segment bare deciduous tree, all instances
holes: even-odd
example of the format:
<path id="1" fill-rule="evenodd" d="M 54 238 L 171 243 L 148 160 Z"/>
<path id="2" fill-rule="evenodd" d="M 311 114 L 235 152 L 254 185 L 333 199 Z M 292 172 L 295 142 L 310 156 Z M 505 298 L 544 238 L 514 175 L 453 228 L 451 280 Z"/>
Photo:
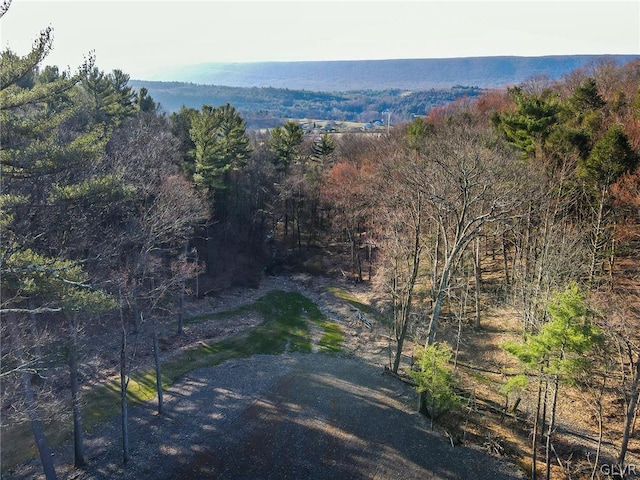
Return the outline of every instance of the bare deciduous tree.
<path id="1" fill-rule="evenodd" d="M 434 343 L 441 309 L 452 276 L 456 269 L 465 250 L 481 233 L 487 224 L 506 220 L 518 214 L 516 208 L 521 204 L 523 192 L 527 190 L 528 167 L 518 157 L 501 145 L 486 128 L 464 119 L 453 119 L 441 127 L 435 135 L 427 137 L 422 161 L 416 163 L 415 177 L 409 187 L 422 192 L 429 221 L 438 228 L 437 241 L 431 246 L 433 254 L 434 277 L 431 285 L 433 304 L 427 343 Z"/>

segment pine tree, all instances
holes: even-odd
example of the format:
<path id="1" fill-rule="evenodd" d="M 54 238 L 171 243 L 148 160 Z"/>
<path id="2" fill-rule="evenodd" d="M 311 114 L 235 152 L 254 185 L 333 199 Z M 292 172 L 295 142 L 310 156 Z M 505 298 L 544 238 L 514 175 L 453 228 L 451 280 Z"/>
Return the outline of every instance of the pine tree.
<path id="1" fill-rule="evenodd" d="M 193 117 L 190 131 L 190 135 L 195 147 L 195 170 L 193 178 L 196 184 L 212 193 L 227 188 L 228 175 L 231 171 L 239 169 L 245 164 L 250 152 L 249 138 L 246 132 L 246 123 L 230 103 L 216 108 L 204 104 L 199 114 Z"/>
<path id="2" fill-rule="evenodd" d="M 579 176 L 597 192 L 603 187 L 610 187 L 622 174 L 633 171 L 639 164 L 639 158 L 631 146 L 628 138 L 620 126 L 613 124 L 595 144 L 589 155 L 579 166 Z"/>
<path id="3" fill-rule="evenodd" d="M 421 411 L 427 410 L 432 420 L 446 412 L 456 408 L 461 401 L 455 391 L 459 381 L 449 364 L 453 354 L 452 349 L 446 344 L 436 342 L 425 346 L 417 352 L 415 363 L 416 369 L 409 372 L 410 376 L 417 384 L 416 389 L 420 396 L 420 403 L 419 407 Z"/>
<path id="4" fill-rule="evenodd" d="M 108 75 L 94 66 L 82 81 L 82 86 L 85 92 L 93 119 L 97 123 L 103 123 L 109 126 L 119 126 L 127 118 L 134 116 L 138 112 L 137 95 L 128 84 L 130 77 L 120 70 L 116 69 Z"/>
<path id="5" fill-rule="evenodd" d="M 547 140 L 558 120 L 559 106 L 550 93 L 545 91 L 541 94 L 537 94 L 526 92 L 520 87 L 513 87 L 508 91 L 515 104 L 515 109 L 494 115 L 493 122 L 505 135 L 509 143 L 523 152 L 528 157 L 537 158 L 541 156 Z"/>
<path id="6" fill-rule="evenodd" d="M 139 92 L 137 96 L 137 100 L 138 108 L 140 112 L 148 113 L 157 111 L 158 106 L 151 96 L 150 96 L 147 87 L 141 87 Z"/>
<path id="7" fill-rule="evenodd" d="M 546 418 L 540 419 L 541 398 L 546 398 L 549 387 L 553 387 L 553 395 L 545 446 L 547 473 L 549 479 L 550 455 L 552 444 L 552 434 L 555 424 L 557 400 L 561 383 L 572 383 L 580 372 L 588 371 L 591 366 L 589 354 L 596 346 L 602 344 L 603 338 L 598 327 L 591 322 L 590 315 L 583 295 L 576 284 L 572 284 L 564 290 L 556 293 L 547 306 L 550 320 L 542 326 L 539 332 L 530 336 L 522 343 L 507 342 L 503 347 L 521 361 L 526 370 L 538 375 L 538 399 L 534 426 L 532 451 L 533 455 L 532 468 L 532 478 L 536 479 L 536 467 L 539 420 L 546 422 Z"/>
<path id="8" fill-rule="evenodd" d="M 65 313 L 74 315 L 86 310 L 111 309 L 108 296 L 95 288 L 76 261 L 65 257 L 66 251 L 56 239 L 56 226 L 51 223 L 52 195 L 56 188 L 65 187 L 73 188 L 74 172 L 100 156 L 106 141 L 101 130 L 78 129 L 74 121 L 78 109 L 73 101 L 75 94 L 74 88 L 92 67 L 91 58 L 73 75 L 50 69 L 39 75 L 38 68 L 51 49 L 51 28 L 40 33 L 31 52 L 22 57 L 8 50 L 0 55 L 0 121 L 3 127 L 0 134 L 0 172 L 2 179 L 0 200 L 3 235 L 0 246 L 0 272 L 2 291 L 1 313 L 6 317 L 2 327 L 8 329 L 18 365 L 32 364 L 31 370 L 20 370 L 26 406 L 46 478 L 53 479 L 56 475 L 44 435 L 42 406 L 38 399 L 38 390 L 31 382 L 31 375 L 42 376 L 42 354 L 35 336 L 38 316 Z M 79 411 L 74 396 L 74 418 Z M 80 464 L 83 460 L 80 455 L 75 458 Z M 32 328 L 22 328 L 26 321 Z"/>
<path id="9" fill-rule="evenodd" d="M 601 253 L 605 250 L 610 241 L 612 224 L 610 202 L 610 186 L 624 174 L 633 171 L 638 166 L 640 158 L 632 148 L 628 138 L 620 126 L 614 124 L 607 131 L 595 144 L 588 157 L 578 164 L 578 177 L 583 180 L 583 188 L 587 198 L 586 202 L 592 217 L 591 229 L 592 229 L 590 250 L 589 283 L 593 282 L 598 277 Z"/>
<path id="10" fill-rule="evenodd" d="M 332 155 L 336 148 L 336 142 L 332 139 L 328 133 L 324 133 L 319 139 L 314 141 L 312 145 L 312 154 L 314 158 L 318 159 L 323 167 L 327 164 Z"/>
<path id="11" fill-rule="evenodd" d="M 304 132 L 296 122 L 290 121 L 281 126 L 276 127 L 271 130 L 270 135 L 269 146 L 274 156 L 274 163 L 286 173 L 291 163 L 297 160 L 299 153 L 298 148 L 302 141 Z"/>

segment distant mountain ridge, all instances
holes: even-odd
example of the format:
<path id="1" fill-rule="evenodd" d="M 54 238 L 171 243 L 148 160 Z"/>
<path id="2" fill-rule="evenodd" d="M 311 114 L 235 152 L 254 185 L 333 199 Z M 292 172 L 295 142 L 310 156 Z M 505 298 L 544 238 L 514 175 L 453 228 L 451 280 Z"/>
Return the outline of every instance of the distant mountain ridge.
<path id="1" fill-rule="evenodd" d="M 619 65 L 640 58 L 640 55 L 563 55 L 559 56 L 524 57 L 509 56 L 433 59 L 276 62 L 248 63 L 207 63 L 181 67 L 150 76 L 144 80 L 157 80 L 240 87 L 268 87 L 327 92 L 339 92 L 359 90 L 383 90 L 392 89 L 425 90 L 435 88 L 448 88 L 458 85 L 488 88 L 519 84 L 533 76 L 544 75 L 552 79 L 558 79 L 572 71 L 598 61 L 609 60 Z"/>

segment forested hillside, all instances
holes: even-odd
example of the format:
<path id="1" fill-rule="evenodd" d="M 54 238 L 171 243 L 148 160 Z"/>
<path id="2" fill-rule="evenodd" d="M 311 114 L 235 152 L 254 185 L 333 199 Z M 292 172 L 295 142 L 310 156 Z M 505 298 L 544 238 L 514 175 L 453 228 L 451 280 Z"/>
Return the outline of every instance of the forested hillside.
<path id="1" fill-rule="evenodd" d="M 424 91 L 374 90 L 325 93 L 320 92 L 262 87 L 247 88 L 210 85 L 201 85 L 173 82 L 154 82 L 133 80 L 129 84 L 136 89 L 145 88 L 167 113 L 176 113 L 182 106 L 199 109 L 202 104 L 218 105 L 230 103 L 239 111 L 247 122 L 248 129 L 254 129 L 281 124 L 288 119 L 311 119 L 359 122 L 364 123 L 387 117 L 384 113 L 388 112 L 394 123 L 407 121 L 417 115 L 424 115 L 432 108 L 443 105 L 463 97 L 475 97 L 483 91 L 477 87 L 467 87 L 457 86 L 445 89 L 432 89 Z"/>
<path id="2" fill-rule="evenodd" d="M 139 383 L 152 391 L 162 413 L 162 350 L 183 343 L 186 300 L 203 305 L 231 287 L 255 288 L 265 276 L 297 273 L 351 281 L 379 299 L 367 311 L 389 331 L 389 371 L 416 385 L 422 396 L 421 410 L 438 422 L 447 411 L 460 425 L 484 413 L 469 406 L 476 393 L 453 366 L 458 360 L 499 372 L 499 384 L 489 382 L 476 394 L 495 399 L 501 415 L 520 419 L 513 429 L 529 439 L 511 450 L 532 477 L 591 478 L 604 475 L 601 464 L 623 468 L 640 449 L 637 421 L 640 372 L 640 62 L 595 64 L 555 81 L 539 78 L 430 109 L 429 116 L 400 124 L 381 134 L 306 135 L 297 122 L 287 121 L 264 134 L 250 133 L 238 105 L 209 103 L 165 113 L 147 88 L 134 89 L 125 71 L 104 72 L 90 59 L 73 73 L 40 65 L 52 46 L 51 30 L 44 30 L 26 56 L 5 49 L 0 60 L 1 186 L 2 468 L 11 469 L 36 447 L 47 479 L 56 478 L 56 461 L 74 461 L 78 469 L 85 465 L 84 432 L 101 418 L 101 407 L 88 403 L 90 389 L 117 372 L 116 392 L 122 418 L 123 461 L 130 461 L 127 440 L 129 385 L 138 365 L 137 352 L 153 351 L 155 373 Z M 559 406 L 566 397 L 574 399 L 588 437 L 597 439 L 596 451 L 560 448 L 558 425 L 567 420 Z M 75 459 L 52 458 L 48 442 L 66 429 L 73 430 Z M 482 363 L 494 329 L 516 331 L 518 336 L 500 345 L 489 366 Z M 305 322 L 311 307 L 298 298 L 300 309 L 268 310 L 269 314 Z M 330 102 L 339 95 L 305 93 L 307 101 Z M 274 352 L 260 343 L 232 355 Z M 219 354 L 232 343 L 209 346 L 198 355 Z M 493 437 L 486 441 L 498 452 L 503 445 Z M 616 454 L 600 454 L 604 443 Z M 459 339 L 475 334 L 473 345 Z"/>

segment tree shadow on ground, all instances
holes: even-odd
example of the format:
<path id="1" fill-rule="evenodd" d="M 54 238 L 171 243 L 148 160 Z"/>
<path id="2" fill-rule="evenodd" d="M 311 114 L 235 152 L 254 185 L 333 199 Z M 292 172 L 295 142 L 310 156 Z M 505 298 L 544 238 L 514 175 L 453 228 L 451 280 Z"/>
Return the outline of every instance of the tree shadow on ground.
<path id="1" fill-rule="evenodd" d="M 416 396 L 411 387 L 383 373 L 381 368 L 357 360 L 334 355 L 296 353 L 289 355 L 257 355 L 250 358 L 229 360 L 218 366 L 194 371 L 172 386 L 165 396 L 165 415 L 157 416 L 154 401 L 137 406 L 130 411 L 131 462 L 123 466 L 121 448 L 118 440 L 119 419 L 115 418 L 102 428 L 101 433 L 88 439 L 89 465 L 81 470 L 60 469 L 59 473 L 80 480 L 136 480 L 249 479 L 271 480 L 288 478 L 310 480 L 349 479 L 441 479 L 512 480 L 525 478 L 512 463 L 477 448 L 460 446 L 452 447 L 447 438 L 429 429 L 429 420 L 415 412 Z M 10 478 L 33 478 L 25 475 Z"/>
<path id="2" fill-rule="evenodd" d="M 429 431 L 423 418 L 412 411 L 409 405 L 415 403 L 413 391 L 405 385 L 400 385 L 374 367 L 342 358 L 335 358 L 300 356 L 291 372 L 279 379 L 265 395 L 253 403 L 223 429 L 213 434 L 210 439 L 193 445 L 194 454 L 183 461 L 172 477 L 176 479 L 209 478 L 248 479 L 270 479 L 293 478 L 315 479 L 420 478 L 464 479 L 475 478 L 507 479 L 522 478 L 516 474 L 511 474 L 494 458 L 479 450 L 459 447 L 453 448 L 446 441 Z"/>

